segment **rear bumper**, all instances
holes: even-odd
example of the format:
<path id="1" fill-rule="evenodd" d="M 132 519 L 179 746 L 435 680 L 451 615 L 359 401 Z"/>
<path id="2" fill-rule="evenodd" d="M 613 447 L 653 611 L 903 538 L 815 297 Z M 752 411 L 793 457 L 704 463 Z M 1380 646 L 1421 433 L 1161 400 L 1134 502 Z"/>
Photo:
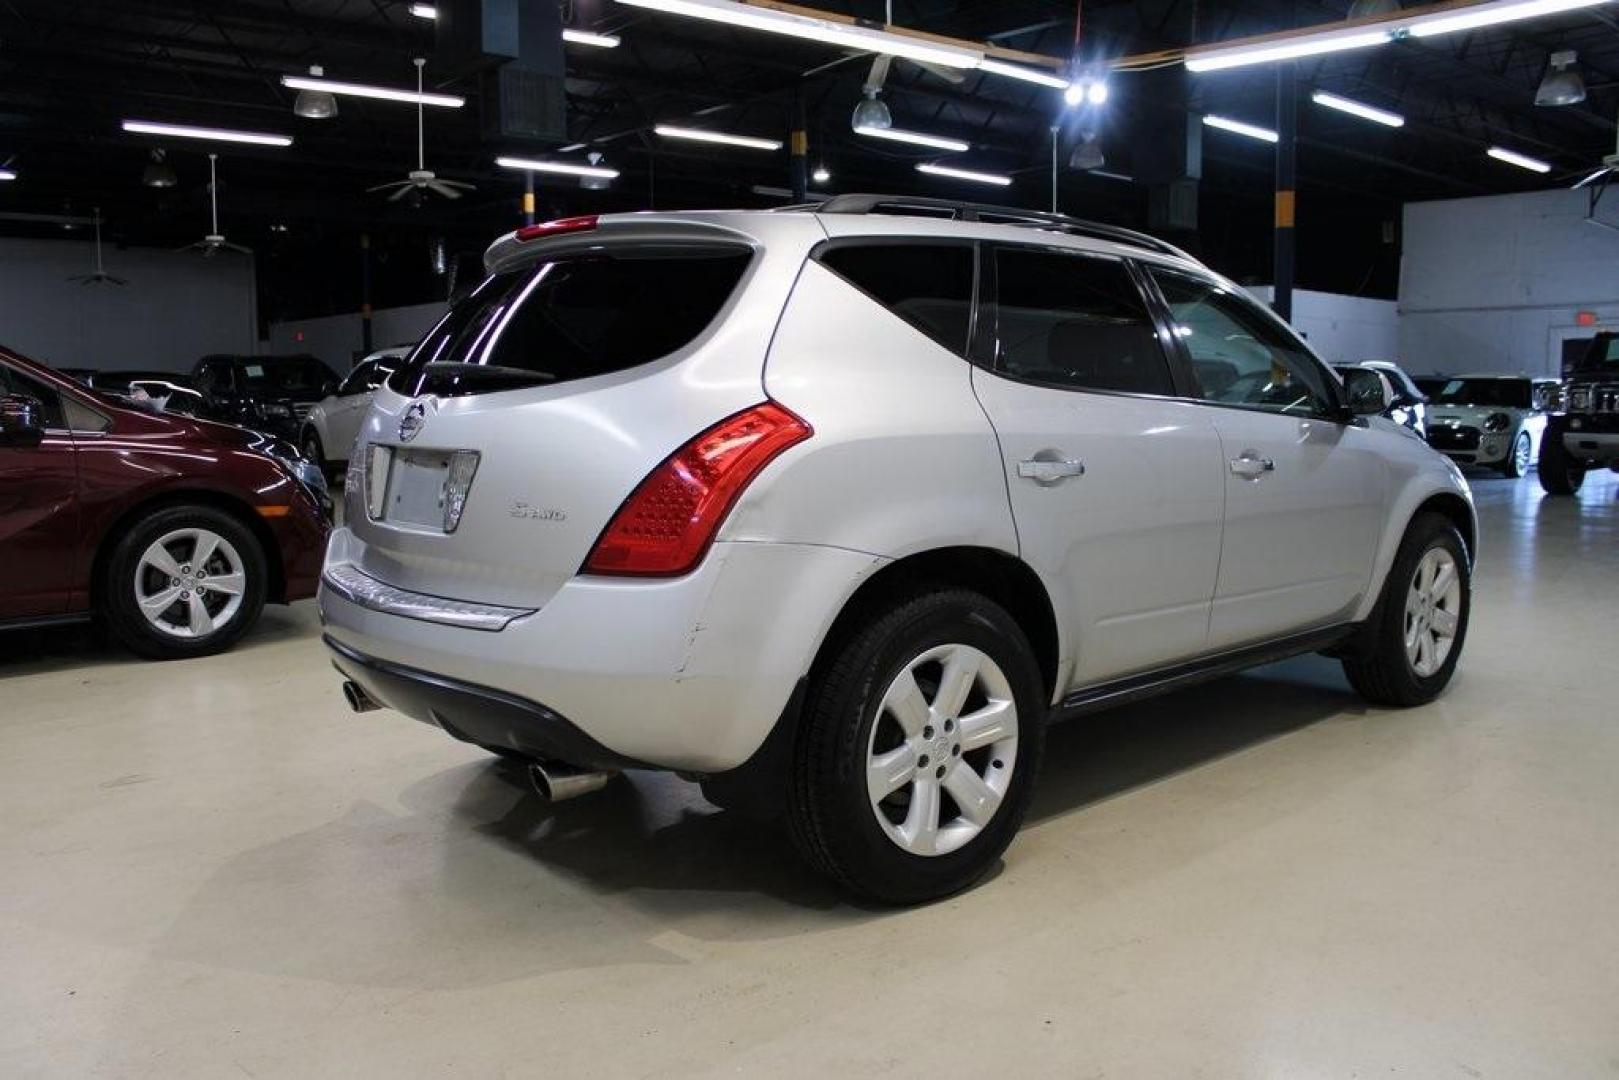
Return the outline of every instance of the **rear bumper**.
<path id="1" fill-rule="evenodd" d="M 644 764 L 608 750 L 561 715 L 542 705 L 489 688 L 370 657 L 346 646 L 327 635 L 324 640 L 332 654 L 334 666 L 349 679 L 360 685 L 375 702 L 426 723 L 434 724 L 460 740 L 486 747 L 511 750 L 543 761 L 559 761 L 586 768 L 606 770 L 640 767 Z"/>
<path id="2" fill-rule="evenodd" d="M 740 766 L 762 744 L 842 606 L 862 580 L 887 560 L 866 553 L 813 545 L 719 542 L 695 571 L 679 579 L 572 578 L 536 611 L 495 630 L 464 627 L 370 607 L 323 583 L 319 603 L 329 645 L 341 669 L 383 701 L 480 743 L 503 746 L 583 766 L 600 762 L 598 750 L 585 748 L 597 761 L 572 760 L 555 744 L 557 724 L 534 716 L 559 718 L 612 758 L 690 772 L 716 773 Z M 498 718 L 479 719 L 462 694 L 449 703 L 443 696 L 380 681 L 397 668 L 502 701 Z M 328 574 L 356 556 L 357 538 L 340 529 L 330 547 Z"/>

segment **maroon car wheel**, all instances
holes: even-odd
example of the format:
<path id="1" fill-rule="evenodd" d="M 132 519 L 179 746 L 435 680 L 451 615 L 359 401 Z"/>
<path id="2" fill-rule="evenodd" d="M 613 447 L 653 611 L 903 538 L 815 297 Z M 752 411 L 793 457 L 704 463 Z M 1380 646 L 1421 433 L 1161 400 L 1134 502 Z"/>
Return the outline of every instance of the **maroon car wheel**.
<path id="1" fill-rule="evenodd" d="M 207 655 L 222 651 L 238 640 L 256 620 L 265 601 L 266 565 L 263 549 L 251 531 L 234 516 L 207 506 L 176 506 L 159 510 L 141 519 L 120 541 L 109 559 L 102 593 L 108 627 L 123 644 L 140 655 L 161 659 Z"/>

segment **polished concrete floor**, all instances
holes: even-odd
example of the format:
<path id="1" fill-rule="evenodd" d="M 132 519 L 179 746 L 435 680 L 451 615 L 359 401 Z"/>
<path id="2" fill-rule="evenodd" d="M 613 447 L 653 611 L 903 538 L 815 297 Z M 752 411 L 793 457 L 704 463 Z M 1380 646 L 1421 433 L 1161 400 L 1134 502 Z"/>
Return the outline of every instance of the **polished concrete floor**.
<path id="1" fill-rule="evenodd" d="M 1327 660 L 1299 660 L 1055 730 L 1032 819 L 991 881 L 932 908 L 893 912 L 852 905 L 801 867 L 777 835 L 710 808 L 675 778 L 636 774 L 594 797 L 549 810 L 485 755 L 388 713 L 350 716 L 319 648 L 311 605 L 273 611 L 233 655 L 179 664 L 142 664 L 78 634 L 0 638 L 0 1076 L 534 1076 L 1615 1077 L 1619 1057 L 1619 487 L 1604 473 L 1576 501 L 1543 500 L 1535 481 L 1475 480 L 1485 528 L 1471 637 L 1453 690 L 1434 706 L 1402 713 L 1364 708 Z"/>

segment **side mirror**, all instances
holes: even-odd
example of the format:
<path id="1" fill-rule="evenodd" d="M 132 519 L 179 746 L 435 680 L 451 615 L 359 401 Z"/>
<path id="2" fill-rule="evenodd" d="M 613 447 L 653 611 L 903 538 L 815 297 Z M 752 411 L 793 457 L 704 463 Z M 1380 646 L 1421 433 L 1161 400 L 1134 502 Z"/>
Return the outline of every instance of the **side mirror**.
<path id="1" fill-rule="evenodd" d="M 35 398 L 19 395 L 0 395 L 0 447 L 31 447 L 39 445 L 44 436 L 42 407 Z"/>
<path id="2" fill-rule="evenodd" d="M 1375 370 L 1364 368 L 1350 368 L 1343 373 L 1348 396 L 1348 405 L 1350 413 L 1355 416 L 1381 415 L 1393 406 L 1395 396 L 1392 385 L 1386 376 Z"/>

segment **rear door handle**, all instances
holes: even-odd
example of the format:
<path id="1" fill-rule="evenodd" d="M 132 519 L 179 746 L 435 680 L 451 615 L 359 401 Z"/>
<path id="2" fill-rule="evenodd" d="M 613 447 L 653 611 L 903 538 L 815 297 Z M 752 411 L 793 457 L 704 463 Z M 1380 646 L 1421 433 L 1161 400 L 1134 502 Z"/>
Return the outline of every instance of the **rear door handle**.
<path id="1" fill-rule="evenodd" d="M 1232 474 L 1247 480 L 1258 480 L 1268 473 L 1275 471 L 1274 459 L 1263 457 L 1249 450 L 1236 458 L 1230 460 L 1229 465 Z"/>
<path id="2" fill-rule="evenodd" d="M 1017 468 L 1019 477 L 1033 480 L 1038 483 L 1050 485 L 1058 483 L 1067 478 L 1084 475 L 1086 470 L 1083 461 L 1070 459 L 1047 460 L 1035 459 L 1027 459 L 1019 462 Z"/>

